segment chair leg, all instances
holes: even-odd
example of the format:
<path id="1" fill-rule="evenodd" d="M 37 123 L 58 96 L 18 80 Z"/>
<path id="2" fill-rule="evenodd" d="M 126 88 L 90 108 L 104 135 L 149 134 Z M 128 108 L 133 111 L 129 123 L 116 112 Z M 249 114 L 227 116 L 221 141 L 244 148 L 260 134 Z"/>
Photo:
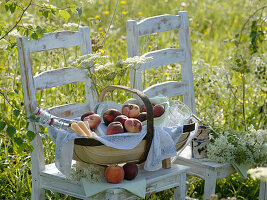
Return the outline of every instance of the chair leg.
<path id="1" fill-rule="evenodd" d="M 204 179 L 205 177 L 204 193 L 204 200 L 209 200 L 211 195 L 214 194 L 215 194 L 216 183 L 217 175 L 216 171 L 212 170 L 206 169 L 206 173 Z"/>
<path id="2" fill-rule="evenodd" d="M 31 200 L 44 200 L 45 198 L 45 190 L 40 187 L 40 183 L 39 182 L 36 178 L 32 178 L 32 187 Z"/>
<path id="3" fill-rule="evenodd" d="M 181 174 L 180 177 L 180 186 L 176 187 L 175 186 L 174 193 L 174 199 L 177 200 L 185 200 L 186 196 L 186 174 L 184 173 L 185 174 Z"/>

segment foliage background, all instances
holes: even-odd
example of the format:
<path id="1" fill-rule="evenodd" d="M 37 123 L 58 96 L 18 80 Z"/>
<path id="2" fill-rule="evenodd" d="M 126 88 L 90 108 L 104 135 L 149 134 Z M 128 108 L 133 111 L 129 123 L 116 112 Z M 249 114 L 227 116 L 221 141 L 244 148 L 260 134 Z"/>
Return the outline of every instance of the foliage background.
<path id="1" fill-rule="evenodd" d="M 0 9 L 0 73 L 1 77 L 0 86 L 0 156 L 0 181 L 1 199 L 30 199 L 31 185 L 31 178 L 30 155 L 31 147 L 29 143 L 34 137 L 33 133 L 26 130 L 26 124 L 16 42 L 16 36 L 26 35 L 32 39 L 39 39 L 44 32 L 50 32 L 62 30 L 77 30 L 77 26 L 89 26 L 94 50 L 110 56 L 114 64 L 109 71 L 120 71 L 117 61 L 127 58 L 126 23 L 128 19 L 140 20 L 147 17 L 164 14 L 176 14 L 181 10 L 189 11 L 191 46 L 194 75 L 195 91 L 198 116 L 216 129 L 222 131 L 229 128 L 237 130 L 245 130 L 249 125 L 253 125 L 257 129 L 266 129 L 266 123 L 266 2 L 259 0 L 236 0 L 232 1 L 206 0 L 191 0 L 187 1 L 177 0 L 151 1 L 131 0 L 126 1 L 106 0 L 99 1 L 73 0 L 60 1 L 56 0 L 44 0 L 40 1 L 0 0 Z M 243 180 L 236 174 L 223 179 L 219 180 L 216 189 L 220 198 L 234 196 L 238 199 L 258 199 L 259 182 L 249 179 Z M 37 93 L 38 105 L 46 107 L 72 102 L 84 102 L 82 86 L 78 84 L 64 86 L 58 90 L 50 89 Z M 34 74 L 47 70 L 67 66 L 68 62 L 80 55 L 77 48 L 68 49 L 37 53 L 33 57 Z M 177 32 L 172 31 L 168 34 L 162 33 L 142 38 L 141 53 L 151 50 L 177 46 Z M 180 72 L 179 65 L 163 66 L 145 75 L 148 83 L 146 86 L 167 80 L 180 79 Z M 129 77 L 118 73 L 102 74 L 102 81 L 99 89 L 110 84 L 129 85 Z M 199 199 L 203 198 L 203 180 L 191 177 L 189 186 L 188 195 Z M 46 163 L 51 163 L 54 159 L 54 145 L 43 131 Z M 149 196 L 150 199 L 169 199 L 172 192 L 172 191 Z M 74 199 L 50 192 L 46 192 L 46 199 Z M 116 97 L 117 101 L 123 101 L 129 97 L 123 93 L 118 93 Z M 17 26 L 9 32 L 17 22 Z"/>

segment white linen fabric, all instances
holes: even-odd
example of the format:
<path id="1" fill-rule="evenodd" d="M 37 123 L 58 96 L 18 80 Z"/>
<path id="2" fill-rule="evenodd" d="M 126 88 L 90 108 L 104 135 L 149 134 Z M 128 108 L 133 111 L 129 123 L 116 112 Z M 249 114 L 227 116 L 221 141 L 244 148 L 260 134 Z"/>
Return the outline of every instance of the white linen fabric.
<path id="1" fill-rule="evenodd" d="M 179 126 L 170 127 L 166 127 L 154 126 L 154 135 L 151 147 L 149 151 L 147 159 L 145 162 L 144 169 L 148 171 L 152 171 L 160 169 L 162 166 L 162 160 L 168 158 L 176 156 L 177 154 L 175 146 L 176 143 L 179 139 L 183 131 L 183 126 L 179 125 Z M 55 159 L 55 163 L 58 170 L 68 177 L 70 173 L 71 166 L 73 154 L 74 140 L 76 138 L 82 138 L 85 136 L 81 136 L 75 133 L 60 129 L 50 126 L 48 126 L 48 132 L 50 136 L 54 141 L 56 145 Z M 142 131 L 138 133 L 126 133 L 110 135 L 105 135 L 94 137 L 97 141 L 98 140 L 107 146 L 113 147 L 119 149 L 131 149 L 136 147 L 142 140 L 146 134 L 146 126 L 143 126 Z M 105 133 L 106 126 L 102 122 L 99 127 L 101 133 Z"/>

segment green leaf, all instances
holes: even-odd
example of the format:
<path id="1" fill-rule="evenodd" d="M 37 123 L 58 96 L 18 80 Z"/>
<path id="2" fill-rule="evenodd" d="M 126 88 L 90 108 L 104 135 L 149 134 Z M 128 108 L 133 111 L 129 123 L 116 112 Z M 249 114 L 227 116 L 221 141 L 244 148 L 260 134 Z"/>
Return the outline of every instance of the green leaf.
<path id="1" fill-rule="evenodd" d="M 5 122 L 1 121 L 0 122 L 0 131 L 1 131 L 5 128 L 6 124 Z"/>
<path id="2" fill-rule="evenodd" d="M 83 15 L 82 14 L 82 8 L 76 8 L 76 10 L 79 16 Z"/>
<path id="3" fill-rule="evenodd" d="M 8 129 L 7 127 L 6 131 L 9 137 L 13 137 L 16 132 L 16 128 L 12 126 L 8 126 Z"/>
<path id="4" fill-rule="evenodd" d="M 38 36 L 35 32 L 31 34 L 31 38 L 37 40 L 38 40 Z"/>
<path id="5" fill-rule="evenodd" d="M 18 151 L 18 153 L 20 153 L 24 150 L 26 149 L 27 145 L 26 143 L 22 143 L 19 148 Z"/>
<path id="6" fill-rule="evenodd" d="M 18 117 L 20 113 L 20 110 L 16 109 L 14 110 L 13 111 L 13 115 L 16 117 Z"/>
<path id="7" fill-rule="evenodd" d="M 70 15 L 68 11 L 64 10 L 60 10 L 60 15 L 63 19 L 64 17 L 65 23 L 67 23 L 70 17 Z"/>
<path id="8" fill-rule="evenodd" d="M 30 141 L 34 140 L 34 139 L 36 135 L 33 131 L 28 131 L 27 133 L 27 137 Z"/>
<path id="9" fill-rule="evenodd" d="M 20 137 L 15 137 L 14 139 L 15 143 L 17 143 L 20 147 L 23 143 L 23 139 Z"/>

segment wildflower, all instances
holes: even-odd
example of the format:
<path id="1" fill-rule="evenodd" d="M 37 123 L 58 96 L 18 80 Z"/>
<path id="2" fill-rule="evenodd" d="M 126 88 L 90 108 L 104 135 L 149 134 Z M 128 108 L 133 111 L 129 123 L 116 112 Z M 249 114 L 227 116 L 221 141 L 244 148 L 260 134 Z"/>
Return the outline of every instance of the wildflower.
<path id="1" fill-rule="evenodd" d="M 105 11 L 104 14 L 105 15 L 109 15 L 109 11 Z"/>
<path id="2" fill-rule="evenodd" d="M 105 34 L 102 32 L 99 33 L 103 36 Z"/>
<path id="3" fill-rule="evenodd" d="M 245 7 L 248 7 L 249 5 L 247 3 L 243 6 Z"/>
<path id="4" fill-rule="evenodd" d="M 263 97 L 266 95 L 263 93 L 260 95 Z"/>
<path id="5" fill-rule="evenodd" d="M 150 45 L 147 46 L 149 50 L 150 49 L 153 47 Z"/>
<path id="6" fill-rule="evenodd" d="M 142 12 L 138 12 L 138 16 L 142 16 L 144 14 Z"/>
<path id="7" fill-rule="evenodd" d="M 100 31 L 102 31 L 102 27 L 101 27 L 97 29 Z"/>
<path id="8" fill-rule="evenodd" d="M 93 18 L 97 19 L 101 18 L 97 15 Z"/>
<path id="9" fill-rule="evenodd" d="M 98 49 L 98 51 L 102 54 L 104 54 L 106 52 L 102 49 Z"/>
<path id="10" fill-rule="evenodd" d="M 138 56 L 133 57 L 128 58 L 124 61 L 122 61 L 122 63 L 128 65 L 126 66 L 132 69 L 135 69 L 136 70 L 140 68 L 140 66 L 150 60 L 152 60 L 152 57 Z"/>
<path id="11" fill-rule="evenodd" d="M 123 10 L 122 14 L 125 15 L 128 13 L 124 11 Z"/>
<path id="12" fill-rule="evenodd" d="M 0 70 L 6 69 L 2 66 L 0 66 Z"/>
<path id="13" fill-rule="evenodd" d="M 124 40 L 121 40 L 120 43 L 123 44 L 125 43 Z"/>
<path id="14" fill-rule="evenodd" d="M 123 5 L 127 4 L 126 3 L 126 1 L 121 1 L 120 3 Z"/>
<path id="15" fill-rule="evenodd" d="M 165 76 L 168 76 L 170 74 L 168 73 L 164 73 Z"/>

